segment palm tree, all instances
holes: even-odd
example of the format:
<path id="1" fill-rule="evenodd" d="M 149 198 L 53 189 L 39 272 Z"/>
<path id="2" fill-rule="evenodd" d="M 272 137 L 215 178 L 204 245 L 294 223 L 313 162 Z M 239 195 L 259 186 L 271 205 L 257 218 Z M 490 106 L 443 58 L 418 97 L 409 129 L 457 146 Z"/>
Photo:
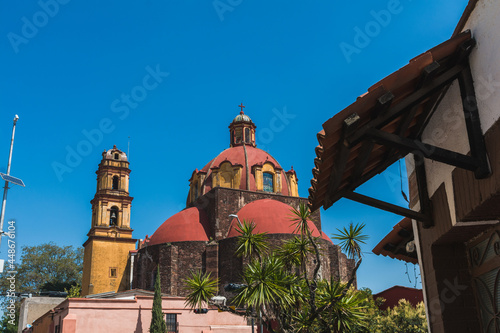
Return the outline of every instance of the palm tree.
<path id="1" fill-rule="evenodd" d="M 302 273 L 306 271 L 307 256 L 314 253 L 313 247 L 308 238 L 295 236 L 294 238 L 287 241 L 279 248 L 277 249 L 276 253 L 282 260 L 285 264 L 285 267 L 290 271 L 294 267 L 298 267 L 302 269 Z"/>
<path id="2" fill-rule="evenodd" d="M 348 229 L 344 227 L 342 231 L 337 228 L 338 234 L 333 234 L 332 238 L 340 241 L 339 245 L 340 245 L 342 250 L 347 254 L 349 258 L 357 261 L 355 266 L 352 272 L 351 271 L 351 276 L 347 286 L 349 289 L 354 281 L 356 273 L 362 261 L 362 253 L 360 243 L 365 244 L 365 240 L 368 239 L 368 236 L 363 234 L 363 230 L 366 224 L 357 224 L 355 225 L 351 222 Z"/>
<path id="3" fill-rule="evenodd" d="M 360 243 L 365 244 L 365 240 L 368 239 L 368 236 L 363 234 L 362 232 L 366 224 L 357 224 L 355 225 L 351 222 L 348 229 L 344 227 L 342 231 L 337 228 L 338 234 L 333 234 L 333 239 L 339 240 L 341 248 L 351 259 L 361 259 L 362 254 L 361 252 Z"/>
<path id="4" fill-rule="evenodd" d="M 193 271 L 190 278 L 186 279 L 187 288 L 190 292 L 186 298 L 186 304 L 192 309 L 201 309 L 204 304 L 208 304 L 209 300 L 217 293 L 218 285 L 219 282 L 218 279 L 213 279 L 210 273 L 203 273 L 200 271 Z"/>
<path id="5" fill-rule="evenodd" d="M 239 233 L 238 239 L 237 248 L 235 252 L 237 256 L 242 256 L 249 259 L 254 255 L 261 261 L 261 255 L 268 253 L 269 248 L 266 240 L 267 238 L 266 233 L 254 233 L 255 227 L 256 227 L 255 223 L 243 220 L 243 224 L 236 227 L 236 229 Z"/>

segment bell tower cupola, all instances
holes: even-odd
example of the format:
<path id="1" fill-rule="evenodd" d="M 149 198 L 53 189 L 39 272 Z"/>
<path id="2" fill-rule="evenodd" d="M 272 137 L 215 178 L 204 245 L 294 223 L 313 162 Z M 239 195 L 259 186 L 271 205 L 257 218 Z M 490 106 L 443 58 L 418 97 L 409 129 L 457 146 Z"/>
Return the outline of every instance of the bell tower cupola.
<path id="1" fill-rule="evenodd" d="M 84 244 L 84 260 L 82 282 L 82 296 L 106 292 L 116 292 L 130 288 L 127 277 L 130 273 L 129 260 L 129 252 L 135 250 L 136 240 L 132 238 L 132 232 L 130 220 L 131 203 L 133 199 L 129 194 L 129 176 L 131 172 L 126 154 L 114 146 L 112 149 L 103 152 L 102 159 L 96 172 L 97 176 L 97 187 L 95 197 L 91 200 L 92 210 L 91 228 L 88 234 L 88 239 Z"/>
<path id="2" fill-rule="evenodd" d="M 239 115 L 235 117 L 231 124 L 229 125 L 230 133 L 230 147 L 240 146 L 244 144 L 249 146 L 256 147 L 255 138 L 255 133 L 256 125 L 252 121 L 249 116 L 244 114 L 243 108 L 246 108 L 242 103 L 238 106 L 242 109 L 241 110 Z"/>

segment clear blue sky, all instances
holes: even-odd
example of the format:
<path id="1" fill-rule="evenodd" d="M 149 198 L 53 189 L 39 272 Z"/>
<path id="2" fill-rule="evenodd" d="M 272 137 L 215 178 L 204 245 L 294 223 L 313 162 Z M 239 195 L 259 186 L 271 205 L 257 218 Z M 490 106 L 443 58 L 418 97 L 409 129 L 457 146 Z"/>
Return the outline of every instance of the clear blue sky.
<path id="1" fill-rule="evenodd" d="M 15 187 L 9 191 L 6 219 L 17 219 L 17 246 L 38 244 L 53 241 L 60 245 L 82 246 L 91 223 L 91 201 L 96 189 L 96 170 L 103 150 L 116 145 L 125 152 L 130 135 L 132 221 L 135 238 L 151 235 L 162 222 L 185 206 L 189 178 L 194 168 L 200 168 L 229 145 L 227 126 L 240 109 L 236 106 L 243 101 L 246 112 L 256 124 L 258 147 L 268 150 L 287 171 L 293 165 L 299 177 L 299 195 L 307 197 L 317 142 L 316 135 L 325 121 L 350 104 L 373 84 L 406 64 L 414 57 L 450 37 L 466 4 L 467 0 L 417 1 L 255 1 L 228 0 L 212 1 L 122 1 L 66 0 L 42 1 L 3 1 L 0 5 L 0 76 L 0 173 L 6 170 L 13 115 L 19 115 L 11 174 L 25 180 L 26 188 Z M 370 254 L 372 249 L 401 217 L 342 199 L 322 215 L 323 229 L 329 235 L 350 222 L 364 222 L 370 238 L 363 250 L 368 253 L 358 275 L 360 287 L 369 287 L 377 292 L 396 284 L 412 286 L 407 279 L 403 262 Z M 360 192 L 400 204 L 406 204 L 400 193 L 399 171 L 397 165 L 360 188 Z M 277 111 L 289 114 L 285 121 L 273 126 Z M 67 161 L 68 149 L 78 151 L 81 158 Z M 84 133 L 96 133 L 98 128 L 103 137 L 95 135 L 90 143 Z M 6 258 L 5 240 L 0 257 Z"/>

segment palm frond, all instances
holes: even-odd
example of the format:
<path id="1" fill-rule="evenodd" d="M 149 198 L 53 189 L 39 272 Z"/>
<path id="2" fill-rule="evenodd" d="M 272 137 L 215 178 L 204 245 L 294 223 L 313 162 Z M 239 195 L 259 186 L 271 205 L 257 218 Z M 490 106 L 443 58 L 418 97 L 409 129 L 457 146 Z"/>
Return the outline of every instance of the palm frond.
<path id="1" fill-rule="evenodd" d="M 340 241 L 339 246 L 340 244 L 341 248 L 350 258 L 355 259 L 360 258 L 362 254 L 360 244 L 361 243 L 365 244 L 365 240 L 369 239 L 367 235 L 363 234 L 363 230 L 366 224 L 359 224 L 359 223 L 355 225 L 351 222 L 348 228 L 344 227 L 343 230 L 337 229 L 338 233 L 336 234 L 332 234 L 332 238 Z"/>
<path id="2" fill-rule="evenodd" d="M 185 303 L 192 309 L 198 308 L 198 309 L 202 308 L 204 303 L 207 304 L 210 299 L 217 293 L 218 283 L 219 283 L 218 279 L 213 279 L 210 273 L 203 273 L 200 271 L 195 271 L 191 273 L 191 277 L 186 280 L 186 289 L 190 292 L 186 297 Z"/>

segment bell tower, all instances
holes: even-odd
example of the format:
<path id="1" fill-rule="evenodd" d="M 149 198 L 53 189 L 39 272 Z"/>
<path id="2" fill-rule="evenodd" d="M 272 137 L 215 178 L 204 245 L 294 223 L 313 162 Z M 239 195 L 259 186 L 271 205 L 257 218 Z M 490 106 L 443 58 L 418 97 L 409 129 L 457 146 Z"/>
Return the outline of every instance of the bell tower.
<path id="1" fill-rule="evenodd" d="M 115 147 L 102 153 L 102 159 L 97 171 L 97 188 L 96 193 L 92 201 L 92 222 L 87 241 L 83 244 L 84 248 L 84 257 L 82 283 L 82 296 L 106 292 L 115 292 L 129 289 L 129 282 L 130 268 L 128 264 L 131 251 L 136 249 L 136 240 L 132 238 L 132 230 L 130 224 L 130 211 L 133 198 L 129 196 L 129 181 L 130 169 L 126 154 Z"/>

